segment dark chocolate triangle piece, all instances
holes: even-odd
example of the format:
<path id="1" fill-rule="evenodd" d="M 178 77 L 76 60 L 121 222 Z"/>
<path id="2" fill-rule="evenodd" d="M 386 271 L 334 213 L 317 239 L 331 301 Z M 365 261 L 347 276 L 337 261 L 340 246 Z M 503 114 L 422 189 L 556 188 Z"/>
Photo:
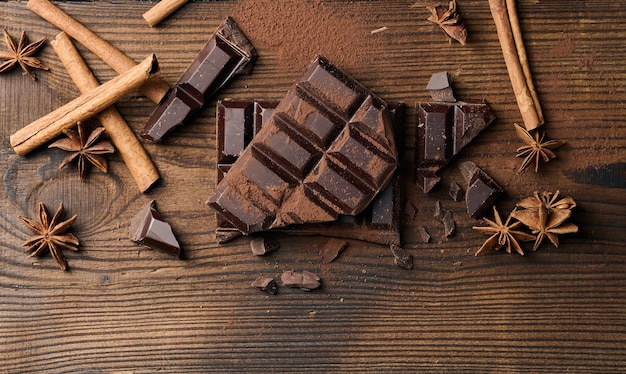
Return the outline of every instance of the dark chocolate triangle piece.
<path id="1" fill-rule="evenodd" d="M 504 190 L 490 177 L 482 170 L 476 166 L 472 161 L 460 163 L 459 168 L 461 173 L 468 184 L 465 195 L 468 214 L 473 218 L 478 219 L 483 217 L 487 212 L 504 193 Z"/>
<path id="2" fill-rule="evenodd" d="M 161 251 L 180 258 L 180 246 L 169 224 L 163 220 L 162 216 L 157 212 L 155 202 L 153 199 L 149 204 L 136 215 L 131 222 L 129 232 L 131 241 L 143 244 L 153 249 Z"/>

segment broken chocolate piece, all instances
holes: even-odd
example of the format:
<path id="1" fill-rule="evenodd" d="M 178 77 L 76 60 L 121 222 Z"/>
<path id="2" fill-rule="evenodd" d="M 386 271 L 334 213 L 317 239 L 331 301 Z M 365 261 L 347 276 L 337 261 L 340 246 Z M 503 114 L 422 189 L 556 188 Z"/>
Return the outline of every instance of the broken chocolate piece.
<path id="1" fill-rule="evenodd" d="M 473 218 L 478 219 L 482 218 L 487 212 L 504 193 L 504 190 L 490 177 L 482 170 L 476 166 L 472 161 L 460 163 L 459 168 L 468 185 L 465 196 L 468 214 Z"/>
<path id="2" fill-rule="evenodd" d="M 435 204 L 434 213 L 433 212 L 433 217 L 440 222 L 443 222 L 443 219 L 445 212 L 439 200 L 437 200 Z"/>
<path id="3" fill-rule="evenodd" d="M 495 119 L 494 112 L 481 100 L 475 101 L 448 103 L 437 102 L 429 103 L 417 103 L 418 122 L 416 140 L 417 140 L 415 156 L 415 183 L 425 192 L 429 192 L 441 179 L 436 173 L 448 164 L 454 156 Z"/>
<path id="4" fill-rule="evenodd" d="M 464 194 L 462 188 L 454 181 L 450 183 L 449 192 L 450 197 L 455 201 L 458 202 L 464 199 Z"/>
<path id="5" fill-rule="evenodd" d="M 251 284 L 251 286 L 257 288 L 262 291 L 266 292 L 270 294 L 276 294 L 278 290 L 277 284 L 274 278 L 270 277 L 258 276 Z"/>
<path id="6" fill-rule="evenodd" d="M 299 272 L 289 271 L 285 271 L 281 276 L 281 282 L 283 286 L 299 288 L 305 291 L 309 291 L 320 287 L 321 285 L 319 277 L 312 273 L 308 271 Z"/>
<path id="7" fill-rule="evenodd" d="M 453 103 L 457 101 L 453 95 L 453 91 L 451 85 L 450 77 L 447 72 L 442 72 L 438 73 L 434 73 L 431 77 L 426 87 L 434 101 L 439 102 L 451 102 Z"/>
<path id="8" fill-rule="evenodd" d="M 397 152 L 387 104 L 318 55 L 307 69 L 304 75 L 288 93 L 262 128 L 242 153 L 216 188 L 208 203 L 236 228 L 245 234 L 301 223 L 325 222 L 337 220 L 340 214 L 353 215 L 362 212 L 391 179 L 397 166 Z"/>
<path id="9" fill-rule="evenodd" d="M 364 211 L 354 216 L 340 215 L 337 221 L 326 223 L 312 223 L 292 226 L 271 231 L 282 231 L 295 235 L 319 235 L 349 238 L 387 245 L 394 244 L 400 244 L 400 232 L 402 193 L 400 174 L 397 170 L 392 180 L 382 192 L 378 194 Z M 233 164 L 278 105 L 278 101 L 262 100 L 227 100 L 217 101 L 217 181 L 220 182 Z M 224 243 L 242 234 L 218 213 L 217 221 L 216 238 L 219 243 Z M 396 139 L 402 139 L 402 132 L 404 125 L 404 103 L 389 104 L 391 118 L 394 128 Z"/>
<path id="10" fill-rule="evenodd" d="M 323 263 L 327 264 L 335 260 L 344 249 L 347 248 L 348 244 L 345 240 L 334 238 L 330 238 L 326 243 L 320 251 L 320 255 Z"/>
<path id="11" fill-rule="evenodd" d="M 429 243 L 431 238 L 430 234 L 427 232 L 426 228 L 422 226 L 418 226 L 418 228 L 417 229 L 420 236 L 422 243 Z"/>
<path id="12" fill-rule="evenodd" d="M 210 97 L 235 75 L 240 74 L 249 74 L 256 58 L 256 51 L 250 42 L 239 28 L 232 18 L 228 17 L 218 28 L 211 38 L 205 45 L 174 87 L 161 101 L 151 116 L 140 135 L 144 139 L 156 142 L 160 141 L 162 137 L 176 127 L 186 123 L 209 101 Z"/>
<path id="13" fill-rule="evenodd" d="M 455 234 L 456 228 L 456 224 L 454 220 L 452 212 L 450 210 L 446 210 L 442 219 L 442 222 L 444 226 L 444 234 L 446 238 L 448 238 Z"/>
<path id="14" fill-rule="evenodd" d="M 410 220 L 414 220 L 416 217 L 418 212 L 418 208 L 410 201 L 406 201 L 404 209 L 404 213 Z"/>
<path id="15" fill-rule="evenodd" d="M 250 245 L 252 253 L 257 256 L 263 256 L 280 248 L 280 244 L 277 240 L 269 238 L 255 238 L 250 241 Z"/>
<path id="16" fill-rule="evenodd" d="M 396 245 L 391 244 L 390 249 L 394 257 L 394 263 L 398 266 L 407 270 L 411 270 L 413 267 L 413 256 L 404 249 Z"/>
<path id="17" fill-rule="evenodd" d="M 145 245 L 156 250 L 160 250 L 176 257 L 180 257 L 180 246 L 173 233 L 170 225 L 166 223 L 156 209 L 156 204 L 153 199 L 149 204 L 136 215 L 131 222 L 129 232 L 131 240 Z"/>

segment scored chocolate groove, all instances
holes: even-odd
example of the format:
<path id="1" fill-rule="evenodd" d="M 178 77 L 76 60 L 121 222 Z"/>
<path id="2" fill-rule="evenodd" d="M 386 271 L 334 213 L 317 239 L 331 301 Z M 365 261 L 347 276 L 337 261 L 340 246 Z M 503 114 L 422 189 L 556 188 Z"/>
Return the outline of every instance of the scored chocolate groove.
<path id="1" fill-rule="evenodd" d="M 335 221 L 340 214 L 353 215 L 363 211 L 373 199 L 389 182 L 397 166 L 397 153 L 387 105 L 319 55 L 310 65 L 303 76 L 288 93 L 262 128 L 220 182 L 208 203 L 244 234 L 301 223 Z"/>
<path id="2" fill-rule="evenodd" d="M 356 239 L 386 245 L 401 243 L 400 232 L 402 193 L 400 174 L 397 170 L 392 180 L 383 191 L 379 193 L 364 211 L 354 216 L 340 215 L 336 222 L 302 224 L 271 230 L 284 232 L 294 235 L 320 235 Z M 275 110 L 279 102 L 268 100 L 226 100 L 217 101 L 217 182 L 221 181 L 232 165 Z M 240 231 L 235 228 L 219 214 L 217 214 L 216 240 L 221 244 L 241 235 Z M 400 103 L 388 104 L 396 139 L 402 139 L 405 105 Z M 400 155 L 402 150 L 398 149 Z"/>

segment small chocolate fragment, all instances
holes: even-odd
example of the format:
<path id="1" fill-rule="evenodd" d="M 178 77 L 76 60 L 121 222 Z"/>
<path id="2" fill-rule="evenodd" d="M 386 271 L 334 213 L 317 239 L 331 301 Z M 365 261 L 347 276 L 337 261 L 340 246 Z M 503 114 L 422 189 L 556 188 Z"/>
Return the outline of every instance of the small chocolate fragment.
<path id="1" fill-rule="evenodd" d="M 303 76 L 288 93 L 262 128 L 242 153 L 216 188 L 208 203 L 236 228 L 245 234 L 296 224 L 336 221 L 340 215 L 354 215 L 363 211 L 392 178 L 397 166 L 397 152 L 388 107 L 384 102 L 319 55 L 309 66 Z"/>
<path id="2" fill-rule="evenodd" d="M 280 244 L 277 240 L 269 238 L 255 238 L 250 241 L 250 247 L 253 254 L 257 256 L 263 256 L 280 248 Z"/>
<path id="3" fill-rule="evenodd" d="M 418 123 L 417 127 L 415 161 L 415 183 L 425 192 L 429 192 L 441 179 L 436 173 L 448 164 L 454 156 L 485 128 L 494 121 L 495 117 L 494 113 L 482 100 L 476 101 L 449 103 L 438 102 L 417 104 Z"/>
<path id="4" fill-rule="evenodd" d="M 417 229 L 420 236 L 422 243 L 429 243 L 431 238 L 430 234 L 427 232 L 426 228 L 422 226 L 418 226 L 418 228 Z"/>
<path id="5" fill-rule="evenodd" d="M 262 291 L 266 292 L 270 294 L 276 294 L 278 290 L 277 284 L 274 278 L 270 277 L 258 276 L 251 284 L 252 287 L 255 287 Z"/>
<path id="6" fill-rule="evenodd" d="M 299 272 L 289 271 L 285 271 L 281 276 L 281 281 L 282 285 L 290 287 L 299 288 L 305 291 L 309 291 L 320 287 L 321 285 L 319 277 L 312 273 L 308 271 Z"/>
<path id="7" fill-rule="evenodd" d="M 464 199 L 464 194 L 462 188 L 454 181 L 450 183 L 449 192 L 450 197 L 455 201 L 458 202 Z"/>
<path id="8" fill-rule="evenodd" d="M 450 237 L 456 232 L 456 224 L 454 220 L 452 212 L 450 210 L 446 210 L 442 220 L 442 222 L 444 226 L 444 231 L 445 237 L 449 238 Z"/>
<path id="9" fill-rule="evenodd" d="M 320 255 L 323 263 L 327 264 L 335 260 L 344 249 L 347 248 L 348 244 L 345 240 L 334 238 L 330 238 L 326 243 L 320 251 Z"/>
<path id="10" fill-rule="evenodd" d="M 434 213 L 433 212 L 433 217 L 440 222 L 443 222 L 443 220 L 445 212 L 439 200 L 437 200 L 435 204 Z"/>
<path id="11" fill-rule="evenodd" d="M 410 201 L 406 201 L 404 209 L 404 213 L 410 220 L 414 220 L 417 215 L 418 211 L 418 208 Z"/>
<path id="12" fill-rule="evenodd" d="M 250 42 L 237 25 L 232 18 L 228 17 L 218 28 L 211 38 L 205 45 L 174 87 L 161 101 L 151 116 L 140 135 L 144 139 L 156 142 L 160 141 L 162 137 L 176 127 L 187 123 L 227 81 L 237 74 L 249 74 L 256 59 L 256 51 Z"/>
<path id="13" fill-rule="evenodd" d="M 396 245 L 391 244 L 390 249 L 394 257 L 394 263 L 398 266 L 407 270 L 411 270 L 413 267 L 413 256 L 404 249 Z"/>
<path id="14" fill-rule="evenodd" d="M 434 73 L 431 77 L 427 86 L 426 87 L 434 101 L 439 102 L 451 102 L 453 103 L 457 101 L 453 95 L 453 91 L 451 86 L 450 77 L 447 72 L 441 72 L 439 73 Z"/>
<path id="15" fill-rule="evenodd" d="M 131 222 L 129 232 L 131 240 L 145 245 L 156 250 L 160 250 L 176 257 L 180 257 L 180 246 L 172 231 L 171 226 L 166 222 L 163 219 L 156 209 L 156 204 L 153 199 L 149 204 L 136 215 Z"/>
<path id="16" fill-rule="evenodd" d="M 476 166 L 472 161 L 460 163 L 459 168 L 468 185 L 465 196 L 468 214 L 473 218 L 478 219 L 482 218 L 487 212 L 504 193 L 504 190 L 490 177 L 482 170 Z"/>

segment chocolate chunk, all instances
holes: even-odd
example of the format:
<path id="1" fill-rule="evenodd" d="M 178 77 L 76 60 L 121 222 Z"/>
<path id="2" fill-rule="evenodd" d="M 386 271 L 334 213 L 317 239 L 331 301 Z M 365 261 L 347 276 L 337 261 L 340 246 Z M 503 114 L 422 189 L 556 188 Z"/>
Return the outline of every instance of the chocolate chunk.
<path id="1" fill-rule="evenodd" d="M 280 248 L 280 244 L 277 240 L 269 238 L 255 238 L 250 241 L 251 250 L 254 255 L 261 256 L 267 254 L 276 250 Z"/>
<path id="2" fill-rule="evenodd" d="M 454 181 L 450 183 L 449 192 L 450 197 L 455 201 L 458 202 L 464 199 L 464 194 L 462 188 Z"/>
<path id="3" fill-rule="evenodd" d="M 354 215 L 363 211 L 392 178 L 397 164 L 397 154 L 389 111 L 385 103 L 321 57 L 317 57 L 307 69 L 304 75 L 289 92 L 218 185 L 208 204 L 221 214 L 236 228 L 245 234 L 301 223 L 336 221 L 340 214 Z"/>
<path id="4" fill-rule="evenodd" d="M 256 51 L 252 45 L 234 21 L 229 17 L 221 24 L 190 65 L 174 87 L 161 101 L 151 116 L 140 135 L 144 139 L 156 142 L 160 141 L 162 137 L 176 127 L 188 122 L 230 78 L 238 74 L 249 74 L 256 59 Z"/>
<path id="5" fill-rule="evenodd" d="M 444 233 L 445 237 L 449 238 L 450 237 L 456 232 L 456 224 L 453 218 L 453 214 L 450 210 L 446 210 L 442 219 L 442 222 L 444 226 Z"/>
<path id="6" fill-rule="evenodd" d="M 420 236 L 422 243 L 429 243 L 431 238 L 430 234 L 427 232 L 426 228 L 422 226 L 418 226 L 418 232 Z"/>
<path id="7" fill-rule="evenodd" d="M 335 260 L 344 249 L 347 248 L 348 244 L 345 240 L 334 238 L 330 238 L 326 243 L 320 251 L 320 255 L 323 263 L 327 264 Z"/>
<path id="8" fill-rule="evenodd" d="M 468 185 L 465 196 L 468 214 L 473 218 L 478 219 L 482 218 L 487 212 L 504 193 L 504 190 L 490 177 L 482 170 L 476 166 L 473 162 L 468 161 L 460 164 L 459 168 Z"/>
<path id="9" fill-rule="evenodd" d="M 174 235 L 170 226 L 161 216 L 156 209 L 156 204 L 153 199 L 149 204 L 136 215 L 131 222 L 129 232 L 131 240 L 145 245 L 156 250 L 160 250 L 176 257 L 180 257 L 180 246 Z"/>
<path id="10" fill-rule="evenodd" d="M 440 222 L 443 222 L 443 219 L 445 212 L 439 200 L 437 200 L 435 204 L 434 213 L 433 212 L 433 217 Z"/>
<path id="11" fill-rule="evenodd" d="M 289 271 L 285 271 L 281 276 L 281 282 L 283 286 L 299 288 L 305 291 L 309 291 L 320 287 L 321 285 L 320 278 L 314 274 L 308 271 L 299 272 Z"/>
<path id="12" fill-rule="evenodd" d="M 400 174 L 397 170 L 392 180 L 382 192 L 378 194 L 364 211 L 354 216 L 340 215 L 337 221 L 326 223 L 312 223 L 296 225 L 271 230 L 284 232 L 294 235 L 320 235 L 356 239 L 385 245 L 400 244 L 400 232 L 402 192 Z M 217 181 L 220 182 L 233 164 L 278 105 L 278 101 L 264 100 L 227 100 L 217 101 Z M 217 222 L 216 237 L 219 243 L 224 243 L 235 238 L 242 233 L 238 230 L 219 214 L 217 214 Z M 397 139 L 402 139 L 402 133 L 404 126 L 405 105 L 400 103 L 389 104 L 391 119 Z M 402 152 L 398 143 L 398 153 Z"/>
<path id="13" fill-rule="evenodd" d="M 495 119 L 493 111 L 482 101 L 475 101 L 471 102 L 443 103 L 417 103 L 418 122 L 416 140 L 415 165 L 415 183 L 427 193 L 439 182 L 440 178 L 436 173 L 442 168 L 448 164 L 454 156 Z"/>
<path id="14" fill-rule="evenodd" d="M 396 245 L 391 244 L 390 249 L 394 257 L 394 263 L 398 266 L 407 270 L 411 270 L 413 267 L 413 256 L 404 249 Z"/>
<path id="15" fill-rule="evenodd" d="M 426 88 L 429 92 L 434 101 L 441 102 L 457 102 L 453 95 L 453 91 L 450 80 L 450 77 L 447 72 L 440 72 L 432 75 Z"/>
<path id="16" fill-rule="evenodd" d="M 252 287 L 255 287 L 262 291 L 266 292 L 270 294 L 276 294 L 278 290 L 277 284 L 274 278 L 269 277 L 259 276 L 251 284 Z"/>

